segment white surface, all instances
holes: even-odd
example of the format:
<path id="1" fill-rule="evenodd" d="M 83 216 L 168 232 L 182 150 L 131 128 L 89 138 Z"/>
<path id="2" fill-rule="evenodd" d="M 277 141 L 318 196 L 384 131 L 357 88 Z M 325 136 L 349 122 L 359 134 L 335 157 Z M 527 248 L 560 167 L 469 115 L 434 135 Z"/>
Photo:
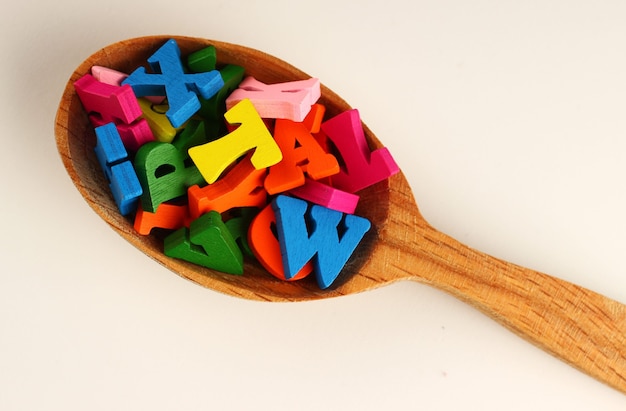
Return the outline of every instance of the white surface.
<path id="1" fill-rule="evenodd" d="M 125 1 L 95 2 L 60 0 L 51 2 L 13 1 L 0 18 L 3 134 L 0 272 L 0 409 L 5 410 L 353 410 L 624 410 L 626 397 L 534 348 L 473 309 L 436 290 L 408 282 L 359 295 L 315 303 L 277 304 L 250 302 L 218 294 L 182 280 L 136 251 L 98 219 L 73 187 L 55 150 L 53 122 L 60 94 L 72 69 L 98 48 L 121 39 L 150 34 L 195 35 L 243 44 L 271 52 L 317 77 L 361 111 L 362 118 L 389 147 L 409 179 L 424 215 L 434 226 L 472 246 L 502 258 L 556 275 L 626 302 L 626 74 L 626 3 L 618 1 L 328 1 Z"/>

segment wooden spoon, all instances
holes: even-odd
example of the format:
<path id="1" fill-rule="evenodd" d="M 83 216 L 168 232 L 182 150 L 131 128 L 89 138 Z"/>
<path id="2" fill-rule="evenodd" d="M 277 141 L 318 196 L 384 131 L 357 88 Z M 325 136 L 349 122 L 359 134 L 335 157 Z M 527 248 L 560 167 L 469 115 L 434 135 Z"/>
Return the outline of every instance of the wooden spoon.
<path id="1" fill-rule="evenodd" d="M 277 280 L 256 263 L 246 262 L 244 277 L 224 274 L 165 256 L 162 251 L 162 239 L 157 236 L 140 236 L 133 230 L 133 222 L 119 214 L 110 194 L 107 183 L 94 154 L 95 135 L 72 85 L 95 64 L 128 72 L 145 63 L 146 59 L 169 38 L 176 38 L 183 54 L 210 45 L 217 47 L 219 64 L 228 63 L 244 66 L 248 74 L 267 84 L 309 78 L 304 72 L 274 57 L 253 49 L 217 41 L 177 36 L 153 36 L 126 40 L 108 46 L 92 55 L 75 70 L 66 87 L 57 112 L 55 131 L 58 150 L 73 182 L 91 207 L 119 234 L 143 252 L 179 275 L 206 287 L 225 293 L 254 300 L 279 301 L 299 301 L 333 297 L 360 292 L 401 280 L 414 280 L 434 286 L 472 305 L 514 332 L 548 352 L 626 394 L 626 306 L 579 286 L 489 256 L 468 247 L 431 227 L 420 214 L 407 181 L 402 172 L 363 191 L 357 213 L 371 220 L 373 228 L 331 289 L 320 290 L 313 279 L 288 282 Z M 323 85 L 321 103 L 326 106 L 329 117 L 351 108 L 346 102 Z M 373 149 L 383 145 L 364 124 L 367 139 Z"/>

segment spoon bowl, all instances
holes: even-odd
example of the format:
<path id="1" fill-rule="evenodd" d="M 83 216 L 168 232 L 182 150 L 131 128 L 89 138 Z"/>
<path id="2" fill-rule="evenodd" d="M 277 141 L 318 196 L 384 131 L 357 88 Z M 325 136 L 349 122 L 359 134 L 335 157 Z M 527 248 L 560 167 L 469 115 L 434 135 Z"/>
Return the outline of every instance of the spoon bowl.
<path id="1" fill-rule="evenodd" d="M 179 275 L 205 287 L 228 294 L 249 299 L 271 301 L 299 301 L 333 297 L 361 292 L 400 280 L 414 280 L 434 286 L 472 305 L 517 334 L 557 357 L 626 394 L 626 307 L 620 303 L 568 282 L 494 258 L 464 245 L 431 227 L 420 214 L 407 180 L 401 172 L 360 192 L 361 199 L 356 213 L 371 220 L 372 228 L 331 288 L 320 290 L 312 277 L 297 281 L 281 281 L 270 275 L 257 262 L 246 262 L 243 277 L 225 274 L 165 256 L 162 247 L 163 238 L 158 235 L 143 236 L 135 233 L 132 220 L 120 214 L 108 190 L 108 184 L 94 153 L 95 134 L 73 86 L 74 82 L 96 65 L 128 72 L 143 64 L 152 53 L 168 39 L 175 38 L 183 55 L 210 45 L 217 48 L 218 65 L 227 63 L 243 66 L 248 74 L 265 83 L 275 83 L 310 78 L 306 73 L 279 59 L 254 49 L 218 41 L 178 36 L 151 36 L 121 41 L 99 50 L 78 66 L 68 81 L 57 112 L 55 131 L 58 150 L 70 177 L 89 205 L 120 235 L 144 253 Z M 328 118 L 351 108 L 341 97 L 322 85 L 321 104 L 325 105 Z M 365 124 L 366 138 L 372 149 L 384 146 Z"/>
<path id="2" fill-rule="evenodd" d="M 312 277 L 288 283 L 271 276 L 258 262 L 245 261 L 244 276 L 235 276 L 208 269 L 185 261 L 166 257 L 163 253 L 163 237 L 158 235 L 139 236 L 134 229 L 132 219 L 121 215 L 109 191 L 107 182 L 94 153 L 95 133 L 79 98 L 74 89 L 73 83 L 85 74 L 96 64 L 128 73 L 143 64 L 152 53 L 168 39 L 175 38 L 183 55 L 209 45 L 216 46 L 219 65 L 226 63 L 239 65 L 246 68 L 246 73 L 265 83 L 272 83 L 310 78 L 307 74 L 280 60 L 257 50 L 217 41 L 175 36 L 153 36 L 122 41 L 108 46 L 92 55 L 77 68 L 69 80 L 58 109 L 55 129 L 58 148 L 67 171 L 80 192 L 92 208 L 114 229 L 133 245 L 174 272 L 201 285 L 224 293 L 256 300 L 285 301 L 309 300 L 349 294 L 365 289 L 365 284 L 355 286 L 352 273 L 361 272 L 360 268 L 371 259 L 371 253 L 376 240 L 375 228 L 384 226 L 388 215 L 390 186 L 393 182 L 385 181 L 360 192 L 361 199 L 356 214 L 367 217 L 374 227 L 360 245 L 357 252 L 330 289 L 321 290 Z M 327 116 L 332 116 L 351 108 L 348 104 L 333 92 L 322 85 L 322 97 L 319 102 L 325 105 Z M 370 130 L 366 128 L 365 133 L 369 143 L 374 147 L 383 147 Z M 407 184 L 402 178 L 393 180 L 400 184 Z M 410 188 L 403 186 L 397 190 L 402 193 Z M 373 282 L 367 288 L 379 285 Z"/>

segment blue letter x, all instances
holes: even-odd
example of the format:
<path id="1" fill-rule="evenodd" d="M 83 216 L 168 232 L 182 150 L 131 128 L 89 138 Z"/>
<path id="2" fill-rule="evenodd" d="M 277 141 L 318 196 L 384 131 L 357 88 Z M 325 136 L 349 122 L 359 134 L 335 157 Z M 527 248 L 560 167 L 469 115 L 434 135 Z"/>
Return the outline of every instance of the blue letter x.
<path id="1" fill-rule="evenodd" d="M 199 110 L 200 104 L 197 93 L 207 100 L 218 92 L 224 84 L 219 71 L 215 70 L 208 72 L 188 74 L 184 72 L 181 60 L 181 52 L 175 40 L 170 39 L 162 46 L 147 60 L 154 74 L 148 74 L 143 66 L 138 68 L 121 84 L 129 84 L 132 88 L 137 97 L 153 95 L 166 95 L 169 108 L 166 115 L 173 127 L 177 128 L 181 126 Z"/>

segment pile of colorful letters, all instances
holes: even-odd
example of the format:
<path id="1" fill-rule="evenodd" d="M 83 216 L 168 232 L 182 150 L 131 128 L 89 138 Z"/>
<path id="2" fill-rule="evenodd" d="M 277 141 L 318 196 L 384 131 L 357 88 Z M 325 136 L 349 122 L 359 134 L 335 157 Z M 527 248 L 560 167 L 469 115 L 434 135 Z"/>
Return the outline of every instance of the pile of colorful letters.
<path id="1" fill-rule="evenodd" d="M 96 131 L 95 153 L 110 184 L 111 193 L 121 214 L 134 219 L 134 227 L 140 235 L 149 235 L 154 229 L 167 230 L 163 246 L 165 254 L 226 273 L 243 274 L 244 258 L 255 258 L 271 275 L 284 280 L 297 280 L 313 272 L 321 289 L 331 286 L 370 228 L 369 220 L 354 214 L 359 199 L 358 192 L 397 173 L 399 169 L 387 149 L 369 150 L 357 109 L 349 110 L 326 120 L 324 106 L 318 104 L 321 83 L 315 78 L 275 84 L 265 84 L 246 74 L 244 67 L 233 65 L 216 66 L 216 49 L 211 45 L 183 57 L 175 40 L 168 40 L 147 61 L 149 70 L 142 66 L 128 74 L 96 65 L 73 85 Z"/>

